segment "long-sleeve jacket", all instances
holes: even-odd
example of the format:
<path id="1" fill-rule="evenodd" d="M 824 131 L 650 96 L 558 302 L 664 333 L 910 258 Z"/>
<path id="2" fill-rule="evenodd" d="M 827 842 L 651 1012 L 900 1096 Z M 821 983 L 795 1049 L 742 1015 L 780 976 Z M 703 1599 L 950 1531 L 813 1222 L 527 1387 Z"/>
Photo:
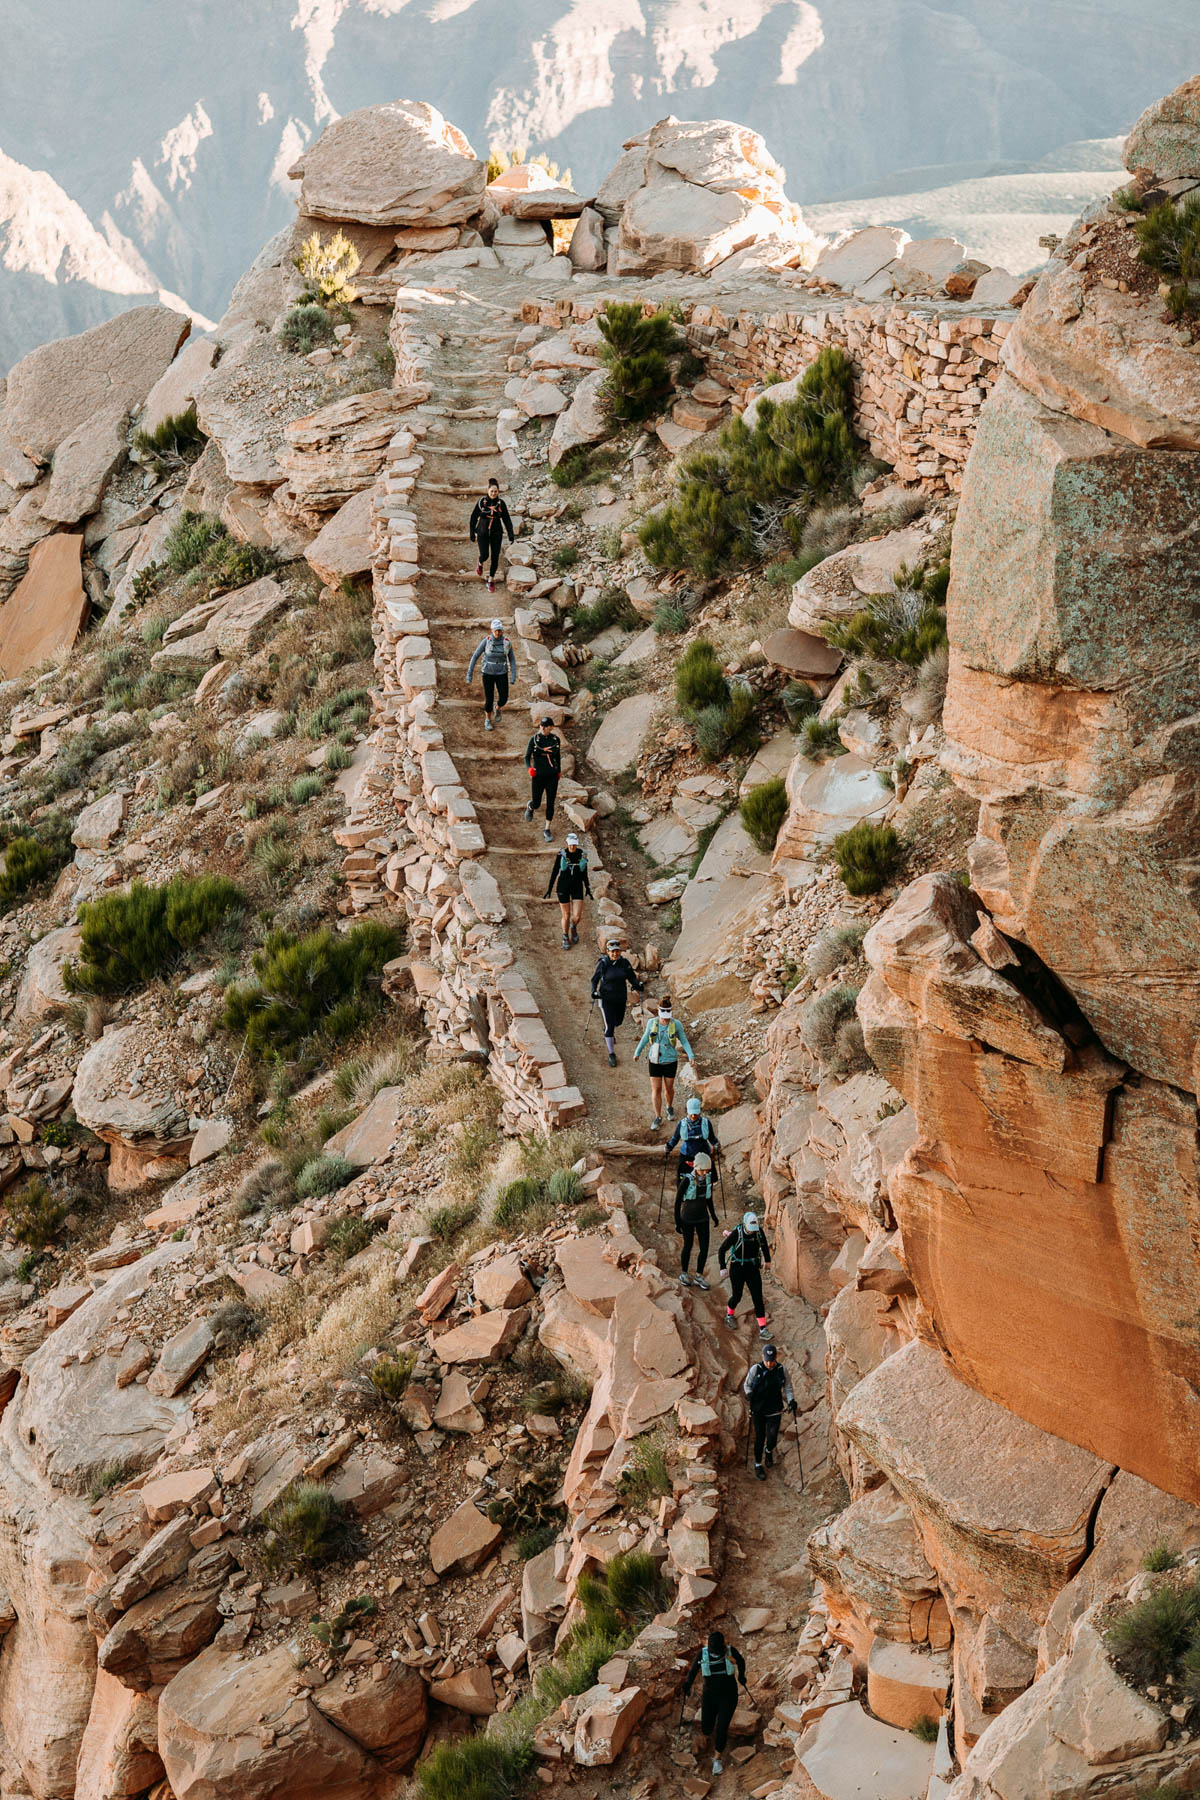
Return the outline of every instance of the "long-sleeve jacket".
<path id="1" fill-rule="evenodd" d="M 764 1234 L 760 1231 L 748 1232 L 743 1224 L 738 1224 L 731 1233 L 722 1240 L 718 1252 L 718 1264 L 724 1270 L 727 1258 L 731 1263 L 754 1264 L 764 1261 L 769 1264 L 771 1260 L 770 1249 Z"/>
<path id="2" fill-rule="evenodd" d="M 586 855 L 582 855 L 572 862 L 565 851 L 558 851 L 555 855 L 545 896 L 548 899 L 557 886 L 560 899 L 581 899 L 585 896 L 592 898 Z"/>
<path id="3" fill-rule="evenodd" d="M 514 532 L 510 516 L 503 497 L 498 496 L 494 499 L 485 494 L 477 500 L 471 516 L 469 532 L 472 541 L 482 536 L 486 538 L 498 523 L 506 531 L 510 542 L 514 541 Z"/>
<path id="4" fill-rule="evenodd" d="M 720 1152 L 720 1144 L 714 1123 L 705 1114 L 695 1119 L 691 1114 L 677 1122 L 665 1146 L 667 1156 L 679 1143 L 681 1167 L 685 1162 L 689 1166 L 696 1155 L 705 1152 L 715 1157 Z"/>
<path id="5" fill-rule="evenodd" d="M 606 989 L 612 991 L 619 987 L 631 986 L 640 994 L 644 989 L 627 957 L 621 956 L 614 960 L 605 955 L 598 960 L 591 979 L 591 994 L 596 997 Z"/>
<path id="6" fill-rule="evenodd" d="M 693 1052 L 681 1022 L 673 1019 L 666 1022 L 654 1017 L 647 1023 L 634 1053 L 635 1061 L 648 1045 L 658 1052 L 648 1057 L 652 1064 L 659 1062 L 668 1063 L 677 1061 L 680 1048 L 688 1061 L 693 1061 Z"/>
<path id="7" fill-rule="evenodd" d="M 773 1369 L 761 1362 L 752 1365 L 748 1372 L 743 1385 L 743 1391 L 750 1403 L 752 1412 L 781 1413 L 784 1406 L 795 1407 L 795 1397 L 790 1379 L 785 1368 L 777 1362 Z"/>
<path id="8" fill-rule="evenodd" d="M 532 735 L 526 747 L 525 756 L 526 767 L 531 776 L 535 773 L 544 778 L 559 778 L 561 767 L 561 742 L 556 734 L 538 731 Z"/>
<path id="9" fill-rule="evenodd" d="M 514 648 L 505 633 L 498 637 L 490 632 L 478 645 L 469 662 L 466 679 L 469 685 L 477 664 L 482 660 L 482 674 L 499 677 L 507 672 L 511 681 L 516 682 L 517 670 Z"/>
<path id="10" fill-rule="evenodd" d="M 684 1697 L 688 1694 L 696 1678 L 703 1666 L 705 1651 L 703 1647 L 696 1654 L 686 1677 L 683 1691 Z M 732 1659 L 738 1671 L 736 1679 L 744 1685 L 745 1679 L 745 1662 L 740 1652 L 734 1646 L 726 1645 L 726 1659 Z M 705 1681 L 714 1680 L 730 1679 L 727 1669 L 705 1677 Z"/>
<path id="11" fill-rule="evenodd" d="M 675 1205 L 675 1229 L 680 1232 L 684 1224 L 693 1225 L 703 1222 L 707 1216 L 715 1226 L 719 1223 L 713 1200 L 713 1184 L 711 1174 L 703 1175 L 694 1171 L 677 1189 Z"/>

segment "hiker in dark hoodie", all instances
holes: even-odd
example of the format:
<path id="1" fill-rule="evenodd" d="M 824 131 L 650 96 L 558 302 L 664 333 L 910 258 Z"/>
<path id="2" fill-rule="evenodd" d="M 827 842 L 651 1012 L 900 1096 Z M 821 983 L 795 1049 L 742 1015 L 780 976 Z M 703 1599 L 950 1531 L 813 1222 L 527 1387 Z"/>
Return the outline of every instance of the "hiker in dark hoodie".
<path id="1" fill-rule="evenodd" d="M 625 1016 L 629 986 L 640 995 L 644 994 L 644 987 L 622 949 L 620 937 L 613 936 L 608 939 L 605 954 L 598 960 L 591 979 L 591 999 L 600 1003 L 605 1042 L 610 1066 L 616 1066 L 615 1033 Z"/>
<path id="2" fill-rule="evenodd" d="M 688 1175 L 678 1184 L 675 1205 L 675 1229 L 682 1239 L 680 1284 L 706 1291 L 709 1285 L 703 1277 L 710 1242 L 709 1223 L 716 1227 L 718 1220 L 713 1201 L 713 1177 L 711 1157 L 704 1151 L 696 1152 Z M 696 1271 L 694 1276 L 688 1273 L 693 1241 L 696 1246 Z"/>
<path id="3" fill-rule="evenodd" d="M 556 853 L 545 896 L 548 900 L 553 890 L 559 902 L 562 916 L 562 948 L 567 949 L 578 942 L 578 924 L 582 916 L 583 898 L 592 898 L 586 853 L 583 852 L 577 833 L 567 833 L 564 850 Z"/>
<path id="4" fill-rule="evenodd" d="M 717 1776 L 723 1772 L 723 1759 L 730 1725 L 737 1708 L 739 1683 L 745 1688 L 745 1661 L 737 1649 L 727 1645 L 722 1631 L 714 1630 L 709 1633 L 707 1645 L 697 1653 L 685 1679 L 683 1694 L 685 1701 L 697 1675 L 702 1674 L 702 1689 L 700 1730 L 704 1738 L 713 1736 L 714 1750 L 712 1773 Z"/>
<path id="5" fill-rule="evenodd" d="M 478 499 L 471 515 L 469 534 L 478 549 L 477 576 L 483 576 L 485 560 L 490 560 L 488 586 L 490 592 L 494 591 L 503 537 L 506 531 L 510 543 L 514 542 L 514 532 L 507 506 L 501 495 L 499 481 L 492 477 L 488 482 L 485 494 Z"/>
<path id="6" fill-rule="evenodd" d="M 531 737 L 526 748 L 525 758 L 531 785 L 531 796 L 524 813 L 525 821 L 532 821 L 544 798 L 546 823 L 543 835 L 546 842 L 552 841 L 551 823 L 554 816 L 556 797 L 561 770 L 561 741 L 553 729 L 553 718 L 547 715 L 542 718 L 538 729 Z"/>
<path id="7" fill-rule="evenodd" d="M 466 676 L 467 684 L 471 684 L 476 664 L 482 663 L 481 671 L 485 711 L 485 730 L 493 730 L 493 708 L 496 721 L 509 698 L 509 681 L 516 681 L 516 663 L 514 649 L 504 630 L 503 621 L 497 618 L 491 621 L 489 635 L 483 638 L 470 659 Z"/>

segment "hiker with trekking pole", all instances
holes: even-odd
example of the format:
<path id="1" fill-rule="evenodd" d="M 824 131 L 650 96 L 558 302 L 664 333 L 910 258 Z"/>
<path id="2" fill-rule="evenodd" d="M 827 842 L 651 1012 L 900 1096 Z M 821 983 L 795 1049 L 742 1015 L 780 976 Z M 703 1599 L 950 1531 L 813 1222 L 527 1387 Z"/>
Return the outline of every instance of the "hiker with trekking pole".
<path id="1" fill-rule="evenodd" d="M 756 1213 L 747 1209 L 738 1225 L 724 1237 L 718 1252 L 718 1265 L 729 1283 L 729 1294 L 725 1322 L 730 1329 L 736 1329 L 736 1311 L 744 1290 L 749 1292 L 754 1306 L 760 1337 L 765 1340 L 768 1336 L 763 1295 L 763 1265 L 770 1262 L 770 1250 Z"/>
<path id="2" fill-rule="evenodd" d="M 777 1347 L 767 1342 L 762 1349 L 762 1361 L 750 1366 L 742 1388 L 749 1404 L 750 1423 L 753 1433 L 754 1467 L 756 1478 L 761 1481 L 766 1480 L 766 1469 L 772 1466 L 785 1404 L 795 1420 L 797 1408 L 791 1380 L 778 1358 Z M 799 1455 L 799 1439 L 797 1426 L 797 1446 Z"/>
<path id="3" fill-rule="evenodd" d="M 510 544 L 514 541 L 514 530 L 507 506 L 501 495 L 499 481 L 493 478 L 488 481 L 485 493 L 477 500 L 471 515 L 469 534 L 478 551 L 477 576 L 483 576 L 485 560 L 489 562 L 488 577 L 488 590 L 493 593 L 504 534 L 506 531 Z"/>
<path id="4" fill-rule="evenodd" d="M 678 1143 L 679 1153 L 676 1175 L 676 1188 L 682 1188 L 692 1170 L 696 1155 L 702 1151 L 711 1158 L 714 1171 L 719 1172 L 720 1145 L 714 1124 L 703 1112 L 702 1103 L 697 1096 L 688 1099 L 684 1118 L 678 1122 L 664 1148 L 665 1158 L 669 1160 L 672 1151 Z"/>
<path id="5" fill-rule="evenodd" d="M 674 1018 L 670 996 L 664 996 L 658 1002 L 657 1015 L 648 1021 L 634 1053 L 635 1061 L 648 1046 L 648 1054 L 653 1112 L 650 1129 L 657 1132 L 663 1121 L 664 1099 L 666 1116 L 674 1120 L 674 1090 L 680 1050 L 694 1069 L 694 1054 L 681 1023 Z"/>
<path id="6" fill-rule="evenodd" d="M 711 1158 L 704 1151 L 698 1151 L 694 1158 L 692 1169 L 676 1190 L 675 1213 L 675 1230 L 681 1237 L 681 1261 L 680 1284 L 708 1291 L 709 1284 L 703 1277 L 710 1242 L 709 1223 L 716 1227 L 718 1221 L 713 1202 L 713 1179 Z M 694 1239 L 696 1247 L 696 1271 L 694 1275 L 688 1273 Z"/>
<path id="7" fill-rule="evenodd" d="M 592 898 L 587 857 L 575 832 L 569 832 L 566 836 L 564 849 L 556 853 L 544 898 L 548 900 L 553 890 L 560 905 L 562 929 L 562 947 L 565 951 L 578 942 L 578 926 L 582 916 L 584 897 Z"/>
<path id="8" fill-rule="evenodd" d="M 723 1756 L 727 1745 L 729 1728 L 738 1705 L 738 1686 L 746 1687 L 745 1661 L 737 1648 L 727 1646 L 723 1632 L 714 1629 L 710 1632 L 706 1646 L 697 1652 L 686 1676 L 683 1691 L 684 1707 L 697 1674 L 702 1674 L 700 1727 L 701 1739 L 713 1738 L 712 1774 L 718 1775 L 723 1772 Z M 696 1754 L 700 1755 L 701 1747 L 698 1743 Z"/>
<path id="9" fill-rule="evenodd" d="M 615 936 L 608 939 L 604 955 L 598 960 L 591 979 L 592 1004 L 599 1002 L 610 1066 L 616 1066 L 615 1033 L 625 1016 L 629 987 L 633 988 L 640 996 L 646 989 L 622 951 L 621 940 Z"/>

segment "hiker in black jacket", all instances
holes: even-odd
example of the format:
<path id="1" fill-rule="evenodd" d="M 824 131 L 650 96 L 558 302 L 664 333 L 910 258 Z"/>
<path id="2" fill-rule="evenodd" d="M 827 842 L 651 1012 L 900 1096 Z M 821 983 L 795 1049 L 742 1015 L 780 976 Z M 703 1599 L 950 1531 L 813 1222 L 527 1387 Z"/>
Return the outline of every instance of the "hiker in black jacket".
<path id="1" fill-rule="evenodd" d="M 608 939 L 605 955 L 599 959 L 591 979 L 592 1001 L 599 1001 L 604 1029 L 604 1037 L 610 1066 L 616 1066 L 615 1031 L 625 1017 L 628 987 L 632 987 L 640 994 L 644 994 L 644 988 L 627 958 L 623 955 L 619 938 Z"/>
<path id="2" fill-rule="evenodd" d="M 677 1187 L 675 1207 L 675 1229 L 682 1237 L 680 1283 L 707 1291 L 709 1283 L 702 1278 L 709 1247 L 709 1220 L 716 1227 L 718 1220 L 713 1201 L 712 1159 L 703 1151 L 696 1154 L 690 1171 Z M 688 1275 L 693 1239 L 696 1244 L 697 1262 L 695 1276 Z"/>
<path id="3" fill-rule="evenodd" d="M 743 1391 L 749 1402 L 754 1438 L 754 1462 L 756 1478 L 766 1480 L 764 1464 L 768 1467 L 772 1465 L 785 1403 L 796 1414 L 796 1402 L 790 1378 L 780 1362 L 775 1344 L 768 1343 L 763 1346 L 763 1361 L 751 1366 L 745 1379 Z"/>
<path id="4" fill-rule="evenodd" d="M 714 1736 L 713 1775 L 723 1772 L 723 1755 L 727 1743 L 729 1727 L 737 1708 L 739 1683 L 745 1687 L 745 1662 L 739 1651 L 726 1643 L 722 1631 L 712 1630 L 705 1647 L 697 1653 L 685 1679 L 683 1694 L 685 1701 L 698 1673 L 703 1675 L 700 1728 L 703 1737 Z"/>
<path id="5" fill-rule="evenodd" d="M 488 481 L 486 493 L 478 499 L 472 512 L 469 529 L 470 538 L 477 544 L 479 557 L 476 574 L 482 577 L 485 561 L 490 557 L 488 580 L 489 592 L 494 591 L 503 537 L 506 530 L 510 544 L 514 539 L 514 531 L 506 504 L 501 496 L 499 482 L 494 478 Z"/>
<path id="6" fill-rule="evenodd" d="M 586 853 L 581 848 L 577 833 L 567 833 L 564 850 L 556 853 L 545 896 L 549 900 L 552 890 L 556 892 L 562 915 L 562 946 L 565 950 L 578 941 L 578 923 L 582 916 L 583 897 L 592 898 Z"/>
<path id="7" fill-rule="evenodd" d="M 755 1213 L 746 1210 L 739 1225 L 724 1237 L 718 1252 L 719 1267 L 725 1273 L 727 1258 L 730 1293 L 725 1322 L 731 1329 L 736 1327 L 736 1309 L 744 1288 L 749 1291 L 754 1305 L 760 1336 L 766 1340 L 767 1332 L 762 1279 L 763 1263 L 770 1263 L 770 1250 Z"/>
<path id="8" fill-rule="evenodd" d="M 523 815 L 527 822 L 531 821 L 545 798 L 546 824 L 543 835 L 546 842 L 552 841 L 551 823 L 554 816 L 556 797 L 561 770 L 561 741 L 553 729 L 553 718 L 548 715 L 541 719 L 539 728 L 531 737 L 526 748 L 525 758 L 531 785 L 531 797 Z"/>

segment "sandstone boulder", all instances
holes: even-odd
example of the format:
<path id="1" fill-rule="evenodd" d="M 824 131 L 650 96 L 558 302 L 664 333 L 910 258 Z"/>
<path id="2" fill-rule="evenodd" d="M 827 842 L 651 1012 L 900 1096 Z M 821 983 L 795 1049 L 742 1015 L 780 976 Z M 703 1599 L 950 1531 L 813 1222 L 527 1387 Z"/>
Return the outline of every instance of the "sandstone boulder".
<path id="1" fill-rule="evenodd" d="M 75 998 L 65 985 L 64 972 L 67 965 L 78 957 L 82 939 L 78 926 L 66 926 L 48 932 L 30 949 L 14 1006 L 14 1019 L 33 1022 L 59 1013 L 72 1004 Z"/>
<path id="2" fill-rule="evenodd" d="M 394 226 L 463 224 L 481 211 L 486 181 L 486 165 L 476 158 L 467 139 L 433 107 L 423 102 L 399 101 L 358 109 L 333 122 L 288 172 L 301 182 L 301 210 L 317 218 Z"/>
<path id="3" fill-rule="evenodd" d="M 59 444 L 54 453 L 52 475 L 40 503 L 43 517 L 65 525 L 74 525 L 97 510 L 110 478 L 125 457 L 127 415 L 121 406 L 106 410 L 82 424 Z"/>
<path id="4" fill-rule="evenodd" d="M 532 1297 L 533 1289 L 523 1270 L 518 1255 L 512 1254 L 491 1261 L 478 1271 L 473 1280 L 473 1289 L 476 1299 L 488 1309 L 511 1309 L 522 1305 Z"/>
<path id="5" fill-rule="evenodd" d="M 380 1661 L 365 1669 L 339 1672 L 310 1695 L 313 1703 L 340 1731 L 379 1759 L 385 1769 L 393 1773 L 408 1773 L 415 1763 L 424 1739 L 428 1711 L 426 1686 L 419 1674 L 402 1663 Z"/>
<path id="6" fill-rule="evenodd" d="M 825 1710 L 798 1744 L 796 1762 L 797 1800 L 868 1800 L 923 1800 L 928 1791 L 935 1747 L 870 1717 L 857 1702 L 849 1701 Z"/>
<path id="7" fill-rule="evenodd" d="M 175 1800 L 273 1800 L 277 1795 L 322 1796 L 322 1800 L 370 1800 L 378 1793 L 381 1771 L 378 1762 L 326 1716 L 302 1690 L 296 1691 L 295 1664 L 289 1644 L 264 1653 L 224 1652 L 214 1646 L 200 1652 L 163 1690 L 159 1704 L 159 1750 Z"/>
<path id="8" fill-rule="evenodd" d="M 888 1482 L 869 1491 L 810 1536 L 806 1549 L 811 1567 L 823 1585 L 835 1635 L 850 1648 L 858 1664 L 863 1666 L 875 1636 L 897 1643 L 935 1643 L 942 1648 L 949 1639 L 949 1622 L 939 1595 L 936 1575 L 923 1551 L 911 1511 Z"/>
<path id="9" fill-rule="evenodd" d="M 497 1699 L 491 1673 L 486 1664 L 481 1663 L 470 1666 L 431 1684 L 430 1692 L 433 1699 L 456 1710 L 475 1717 L 486 1717 L 496 1711 Z"/>
<path id="10" fill-rule="evenodd" d="M 1186 178 L 1200 178 L 1200 77 L 1193 76 L 1167 95 L 1154 102 L 1140 115 L 1126 139 L 1123 154 L 1125 167 L 1130 170 L 1145 168 L 1152 170 L 1158 181 Z"/>
<path id="11" fill-rule="evenodd" d="M 81 334 L 41 345 L 15 365 L 8 377 L 4 411 L 4 435 L 37 462 L 47 463 L 64 441 L 99 418 L 136 411 L 173 358 L 189 331 L 190 320 L 161 304 L 133 308 Z"/>
<path id="12" fill-rule="evenodd" d="M 276 336 L 269 330 L 249 328 L 240 332 L 217 364 L 200 382 L 196 398 L 199 425 L 218 447 L 229 478 L 236 483 L 265 488 L 279 487 L 285 478 L 277 460 L 288 424 L 311 413 L 322 388 L 314 371 L 305 367 L 302 375 L 297 369 L 297 359 L 281 347 Z"/>
<path id="13" fill-rule="evenodd" d="M 386 1158 L 395 1140 L 400 1120 L 402 1090 L 397 1087 L 382 1088 L 373 1098 L 363 1113 L 328 1140 L 325 1148 L 328 1154 L 341 1155 L 357 1169 L 368 1167 Z"/>
<path id="14" fill-rule="evenodd" d="M 139 428 L 151 434 L 170 418 L 183 414 L 194 405 L 200 384 L 213 365 L 217 354 L 217 344 L 214 338 L 192 334 L 172 362 L 149 391 L 138 422 Z"/>
<path id="15" fill-rule="evenodd" d="M 611 419 L 604 401 L 604 392 L 608 372 L 594 369 L 580 381 L 568 407 L 556 417 L 548 453 L 550 467 L 556 467 L 571 450 L 602 440 L 611 430 Z"/>
<path id="16" fill-rule="evenodd" d="M 135 1800 L 162 1778 L 163 1766 L 157 1750 L 157 1705 L 152 1698 L 127 1686 L 103 1669 L 99 1668 L 86 1730 L 80 1747 L 74 1800 Z"/>
<path id="17" fill-rule="evenodd" d="M 493 1363 L 507 1358 L 528 1322 L 528 1310 L 522 1307 L 510 1310 L 498 1309 L 482 1313 L 437 1339 L 434 1346 L 438 1358 L 445 1364 Z"/>
<path id="18" fill-rule="evenodd" d="M 849 233 L 823 248 L 814 262 L 812 272 L 815 279 L 852 291 L 868 282 L 897 259 L 905 242 L 906 234 L 898 228 L 875 226 Z"/>
<path id="19" fill-rule="evenodd" d="M 191 1140 L 187 1112 L 181 1103 L 167 1067 L 156 1067 L 149 1080 L 143 1059 L 145 1042 L 135 1026 L 108 1029 L 85 1053 L 76 1071 L 72 1102 L 78 1120 L 115 1148 L 110 1180 L 113 1185 L 137 1186 L 144 1177 L 141 1171 L 147 1162 L 166 1158 L 182 1159 L 182 1174 Z"/>
<path id="20" fill-rule="evenodd" d="M 465 1501 L 442 1524 L 431 1539 L 429 1549 L 431 1566 L 435 1575 L 441 1575 L 454 1571 L 468 1572 L 480 1566 L 491 1554 L 503 1535 L 502 1528 L 491 1521 L 470 1501 Z"/>
<path id="21" fill-rule="evenodd" d="M 586 1691 L 578 1700 L 574 1734 L 573 1752 L 576 1763 L 586 1767 L 601 1767 L 613 1764 L 624 1748 L 647 1707 L 650 1698 L 643 1688 L 633 1685 L 615 1691 L 603 1683 Z"/>
<path id="22" fill-rule="evenodd" d="M 588 749 L 588 761 L 603 774 L 613 776 L 621 773 L 637 761 L 662 703 L 656 692 L 629 695 L 606 714 Z"/>
<path id="23" fill-rule="evenodd" d="M 823 559 L 794 585 L 787 620 L 792 628 L 819 635 L 824 622 L 843 623 L 865 608 L 868 597 L 887 591 L 902 567 L 916 567 L 927 552 L 928 538 L 915 525 L 860 544 L 852 545 Z M 782 397 L 785 385 L 767 390 L 767 398 Z"/>
<path id="24" fill-rule="evenodd" d="M 87 616 L 89 601 L 81 576 L 82 533 L 60 532 L 42 538 L 30 552 L 28 569 L 0 611 L 0 674 L 10 679 L 48 662 L 61 662 L 73 646 Z"/>
<path id="25" fill-rule="evenodd" d="M 335 588 L 344 580 L 358 578 L 369 570 L 372 558 L 371 527 L 373 493 L 370 488 L 365 488 L 344 503 L 329 519 L 305 550 L 305 558 L 320 580 Z"/>

